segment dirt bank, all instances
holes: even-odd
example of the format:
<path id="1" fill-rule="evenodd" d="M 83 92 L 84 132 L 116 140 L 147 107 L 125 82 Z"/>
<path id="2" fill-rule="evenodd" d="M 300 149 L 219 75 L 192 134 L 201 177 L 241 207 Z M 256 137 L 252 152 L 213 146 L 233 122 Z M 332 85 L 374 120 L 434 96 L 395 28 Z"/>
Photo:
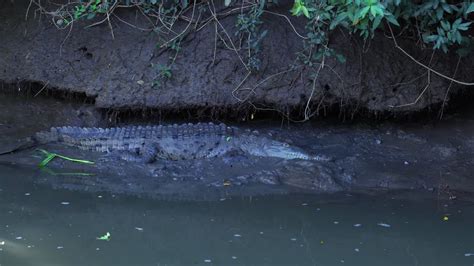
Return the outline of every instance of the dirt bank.
<path id="1" fill-rule="evenodd" d="M 58 30 L 50 16 L 45 15 L 33 4 L 27 13 L 29 0 L 18 0 L 13 2 L 3 0 L 0 4 L 0 37 L 0 81 L 12 84 L 24 82 L 36 82 L 54 90 L 82 92 L 94 98 L 97 107 L 142 109 L 149 108 L 165 110 L 233 108 L 252 112 L 256 108 L 276 109 L 284 113 L 294 109 L 302 111 L 310 99 L 311 109 L 307 114 L 322 114 L 324 107 L 337 105 L 344 110 L 356 110 L 363 107 L 371 111 L 412 112 L 444 102 L 448 88 L 451 93 L 459 93 L 460 87 L 439 78 L 417 65 L 395 48 L 392 40 L 380 34 L 372 41 L 365 43 L 342 31 L 331 36 L 331 45 L 347 57 L 347 63 L 343 64 L 331 59 L 326 61 L 313 90 L 308 68 L 298 68 L 294 71 L 289 71 L 289 66 L 295 64 L 296 54 L 302 47 L 302 40 L 294 32 L 304 32 L 304 19 L 291 18 L 295 31 L 283 17 L 268 13 L 263 16 L 268 34 L 262 45 L 262 66 L 260 71 L 247 77 L 247 71 L 236 53 L 228 48 L 216 35 L 216 22 L 205 24 L 199 31 L 190 31 L 183 40 L 181 49 L 172 68 L 172 78 L 153 87 L 159 72 L 153 65 L 164 64 L 175 53 L 158 49 L 156 44 L 171 36 L 160 36 L 154 33 L 148 19 L 132 8 L 118 9 L 110 24 L 105 23 L 89 28 L 85 27 L 101 19 L 75 23 L 72 30 Z M 466 81 L 472 81 L 473 57 L 460 60 L 456 73 L 457 56 L 417 49 L 411 40 L 399 39 L 400 45 L 417 59 L 444 74 Z M 218 19 L 222 26 L 231 33 L 235 26 L 237 15 L 230 15 Z M 287 1 L 270 11 L 287 15 L 292 3 Z M 401 108 L 392 107 L 414 102 L 428 84 L 427 90 L 417 103 Z M 176 28 L 177 33 L 185 27 L 185 23 L 178 22 Z M 210 16 L 209 12 L 203 9 L 202 17 Z M 226 36 L 219 25 L 217 33 Z M 52 6 L 45 5 L 44 9 L 51 10 Z"/>
<path id="2" fill-rule="evenodd" d="M 37 165 L 42 159 L 41 154 L 31 149 L 0 157 L 0 161 L 13 169 L 24 167 L 34 170 L 35 175 L 27 176 L 36 182 L 58 188 L 86 191 L 105 191 L 148 197 L 193 200 L 205 200 L 236 196 L 290 193 L 294 192 L 319 193 L 352 192 L 374 193 L 410 190 L 433 193 L 438 197 L 455 199 L 461 195 L 474 193 L 474 160 L 474 109 L 462 115 L 454 115 L 437 124 L 400 124 L 387 123 L 379 125 L 320 122 L 312 124 L 282 126 L 273 122 L 254 122 L 241 127 L 257 130 L 260 134 L 298 146 L 313 154 L 319 154 L 332 158 L 329 162 L 272 159 L 240 156 L 199 160 L 169 161 L 158 161 L 152 164 L 129 163 L 107 154 L 89 152 L 52 144 L 42 148 L 65 155 L 95 161 L 96 165 L 81 165 L 59 160 L 52 161 L 47 170 L 38 170 Z M 89 126 L 92 120 L 96 126 L 107 124 L 100 115 L 91 111 L 86 106 L 40 98 L 28 99 L 1 95 L 0 106 L 4 107 L 0 115 L 0 151 L 15 145 L 17 139 L 51 126 L 70 125 Z"/>

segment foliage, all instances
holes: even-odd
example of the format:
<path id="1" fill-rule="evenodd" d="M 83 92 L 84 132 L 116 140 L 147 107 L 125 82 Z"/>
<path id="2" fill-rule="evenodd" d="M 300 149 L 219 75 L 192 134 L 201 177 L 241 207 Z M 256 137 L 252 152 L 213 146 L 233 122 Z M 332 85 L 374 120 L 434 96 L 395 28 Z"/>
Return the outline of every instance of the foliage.
<path id="1" fill-rule="evenodd" d="M 311 43 L 327 43 L 327 35 L 339 26 L 348 29 L 353 33 L 357 33 L 365 39 L 373 37 L 375 30 L 385 28 L 390 25 L 406 32 L 407 36 L 418 38 L 424 43 L 436 49 L 440 49 L 445 52 L 454 47 L 460 51 L 469 46 L 472 40 L 468 33 L 472 23 L 470 15 L 474 10 L 474 3 L 470 1 L 458 1 L 436 0 L 423 1 L 409 0 L 311 0 L 304 2 L 300 0 L 295 0 L 292 14 L 296 16 L 305 15 L 308 19 L 308 37 Z"/>
<path id="2" fill-rule="evenodd" d="M 162 64 L 152 64 L 152 66 L 156 71 L 157 74 L 156 75 L 152 84 L 152 88 L 153 87 L 159 88 L 162 87 L 164 83 L 168 80 L 172 78 L 172 71 L 171 66 Z"/>
<path id="3" fill-rule="evenodd" d="M 428 48 L 439 49 L 446 53 L 451 50 L 457 51 L 460 56 L 466 55 L 473 48 L 472 23 L 474 8 L 474 1 L 444 0 L 294 0 L 293 7 L 289 11 L 293 16 L 304 17 L 306 21 L 303 51 L 295 51 L 300 61 L 309 66 L 321 65 L 327 57 L 334 56 L 341 62 L 345 62 L 345 58 L 330 46 L 330 36 L 336 29 L 343 28 L 365 40 L 372 39 L 376 30 L 385 31 L 389 37 L 394 31 L 398 37 L 411 38 L 414 42 Z M 212 21 L 212 16 L 218 19 L 214 13 L 216 3 L 205 1 L 189 2 L 189 0 L 79 0 L 79 2 L 71 2 L 67 8 L 62 8 L 54 14 L 62 19 L 56 21 L 66 22 L 67 26 L 79 19 L 92 19 L 99 15 L 108 17 L 119 4 L 121 7 L 138 6 L 142 12 L 151 18 L 156 18 L 155 33 L 178 34 L 172 30 L 174 23 L 180 19 L 190 20 L 188 12 L 184 17 L 185 10 L 194 10 L 194 6 L 198 6 L 198 19 L 194 22 L 194 28 L 198 28 L 198 22 L 204 13 L 210 14 L 206 21 Z M 277 0 L 252 0 L 243 2 L 235 1 L 225 1 L 224 6 L 229 9 L 233 8 L 236 19 L 233 36 L 239 39 L 239 45 L 232 47 L 226 44 L 227 48 L 237 50 L 248 71 L 255 72 L 261 69 L 261 60 L 262 42 L 272 25 L 263 21 L 262 16 L 271 5 L 278 4 Z M 181 48 L 181 42 L 187 33 L 183 32 L 157 46 L 175 53 L 166 64 L 154 64 L 157 74 L 152 85 L 159 86 L 172 77 L 171 69 Z"/>
<path id="4" fill-rule="evenodd" d="M 261 42 L 263 38 L 267 35 L 267 30 L 262 31 L 260 30 L 262 22 L 261 17 L 263 10 L 265 1 L 261 1 L 259 5 L 255 5 L 251 8 L 249 12 L 240 14 L 237 16 L 237 20 L 236 24 L 237 28 L 235 35 L 240 37 L 243 41 L 244 45 L 244 48 L 248 51 L 247 56 L 247 67 L 252 71 L 256 71 L 260 70 L 261 66 L 261 61 L 259 55 L 261 48 Z"/>

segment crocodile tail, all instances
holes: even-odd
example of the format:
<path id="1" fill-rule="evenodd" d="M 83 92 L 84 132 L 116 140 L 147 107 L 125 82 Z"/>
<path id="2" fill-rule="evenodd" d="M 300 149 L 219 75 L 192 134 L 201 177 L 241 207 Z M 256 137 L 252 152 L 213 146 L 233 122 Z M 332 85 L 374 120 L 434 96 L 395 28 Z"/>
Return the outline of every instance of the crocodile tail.
<path id="1" fill-rule="evenodd" d="M 36 146 L 39 144 L 34 138 L 29 137 L 25 139 L 24 139 L 16 146 L 7 150 L 1 151 L 0 150 L 0 155 L 3 155 L 8 154 L 35 147 Z"/>
<path id="2" fill-rule="evenodd" d="M 28 149 L 33 148 L 39 145 L 57 141 L 59 138 L 59 134 L 57 128 L 52 128 L 48 131 L 41 131 L 32 136 L 19 141 L 19 144 L 7 150 L 0 151 L 0 155 L 3 155 L 12 153 L 17 152 Z"/>

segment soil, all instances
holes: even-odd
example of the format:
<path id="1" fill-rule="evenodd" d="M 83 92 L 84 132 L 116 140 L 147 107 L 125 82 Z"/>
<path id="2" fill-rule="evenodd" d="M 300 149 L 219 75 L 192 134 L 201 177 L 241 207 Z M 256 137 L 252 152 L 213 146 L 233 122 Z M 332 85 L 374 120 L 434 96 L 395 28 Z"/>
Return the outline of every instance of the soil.
<path id="1" fill-rule="evenodd" d="M 103 18 L 75 23 L 72 29 L 59 30 L 50 16 L 44 15 L 34 3 L 28 10 L 30 0 L 17 0 L 0 2 L 0 81 L 22 89 L 26 83 L 34 83 L 51 90 L 83 93 L 94 100 L 96 107 L 113 109 L 200 110 L 221 110 L 228 113 L 253 112 L 260 109 L 275 110 L 286 115 L 291 112 L 296 117 L 301 117 L 308 101 L 311 115 L 323 115 L 327 107 L 336 106 L 344 112 L 353 113 L 360 109 L 367 110 L 371 113 L 414 113 L 427 108 L 439 108 L 444 101 L 449 102 L 451 94 L 472 94 L 472 90 L 446 81 L 416 64 L 394 47 L 393 41 L 382 33 L 378 33 L 372 41 L 365 43 L 358 38 L 343 31 L 337 31 L 331 37 L 331 46 L 346 57 L 346 63 L 340 63 L 328 57 L 314 87 L 311 77 L 314 68 L 302 67 L 294 71 L 287 71 L 294 64 L 303 43 L 285 18 L 268 13 L 263 16 L 264 22 L 262 30 L 269 30 L 263 41 L 260 58 L 263 62 L 260 71 L 249 75 L 240 59 L 246 60 L 245 50 L 238 54 L 228 48 L 216 35 L 216 22 L 209 23 L 200 30 L 187 32 L 172 68 L 172 79 L 160 81 L 160 86 L 152 86 L 159 75 L 158 65 L 167 63 L 174 51 L 158 49 L 156 45 L 174 35 L 159 36 L 153 31 L 148 19 L 134 8 L 117 9 L 110 25 L 103 23 L 93 27 L 85 28 Z M 455 55 L 419 49 L 413 41 L 400 38 L 398 41 L 403 48 L 417 59 L 440 72 L 467 82 L 473 82 L 474 61 L 472 56 L 459 61 Z M 230 33 L 235 29 L 236 14 L 220 18 L 221 25 Z M 278 13 L 288 15 L 293 1 L 280 1 L 280 5 L 269 10 Z M 303 33 L 305 19 L 288 16 L 297 31 Z M 175 31 L 179 32 L 186 27 L 186 22 L 176 22 Z M 53 10 L 58 5 L 49 5 L 43 2 L 45 10 Z M 209 10 L 203 10 L 202 17 L 209 17 Z M 232 36 L 233 43 L 238 43 L 237 37 Z M 225 36 L 221 28 L 218 33 Z"/>
<path id="2" fill-rule="evenodd" d="M 102 191 L 163 199 L 196 200 L 215 200 L 229 197 L 295 193 L 379 193 L 401 191 L 424 192 L 440 198 L 453 200 L 460 197 L 472 197 L 474 193 L 474 160 L 474 108 L 461 114 L 452 114 L 443 121 L 410 124 L 384 123 L 375 125 L 367 123 L 318 122 L 283 126 L 272 121 L 256 121 L 238 126 L 257 131 L 263 135 L 298 146 L 311 153 L 324 155 L 333 159 L 328 162 L 272 159 L 242 156 L 180 161 L 158 161 L 152 164 L 131 163 L 118 159 L 114 155 L 84 151 L 55 144 L 39 147 L 63 155 L 95 161 L 96 165 L 83 165 L 55 159 L 44 169 L 39 169 L 37 165 L 44 157 L 33 149 L 0 156 L 0 163 L 14 169 L 26 168 L 34 174 L 24 177 L 56 188 L 86 191 Z M 99 126 L 109 124 L 102 114 L 95 111 L 92 106 L 56 100 L 44 97 L 26 98 L 22 96 L 0 95 L 0 106 L 4 107 L 0 113 L 0 150 L 6 150 L 16 145 L 18 140 L 37 131 L 60 125 Z"/>

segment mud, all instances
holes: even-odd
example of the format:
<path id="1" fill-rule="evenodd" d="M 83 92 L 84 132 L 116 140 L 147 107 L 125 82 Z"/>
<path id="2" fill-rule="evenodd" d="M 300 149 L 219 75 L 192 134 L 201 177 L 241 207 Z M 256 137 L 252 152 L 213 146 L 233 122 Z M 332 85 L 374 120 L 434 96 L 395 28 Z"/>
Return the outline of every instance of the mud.
<path id="1" fill-rule="evenodd" d="M 156 88 L 152 86 L 159 72 L 152 65 L 165 64 L 173 52 L 156 49 L 157 43 L 173 36 L 159 36 L 152 31 L 148 20 L 136 10 L 129 8 L 117 9 L 117 17 L 112 17 L 111 24 L 115 38 L 112 38 L 110 26 L 105 23 L 89 28 L 85 27 L 102 19 L 75 23 L 72 30 L 58 30 L 49 16 L 43 15 L 33 3 L 28 11 L 29 0 L 1 1 L 0 10 L 0 81 L 15 85 L 27 82 L 35 82 L 52 90 L 84 93 L 95 100 L 95 106 L 102 108 L 125 109 L 191 110 L 233 110 L 233 114 L 241 112 L 251 113 L 258 109 L 272 110 L 300 117 L 309 100 L 311 109 L 307 114 L 316 115 L 325 114 L 326 108 L 332 106 L 350 114 L 362 109 L 370 112 L 411 113 L 428 108 L 438 109 L 445 100 L 449 103 L 451 94 L 472 94 L 472 90 L 452 84 L 431 73 L 430 79 L 426 70 L 414 63 L 395 48 L 392 40 L 381 33 L 368 43 L 339 30 L 331 36 L 331 46 L 347 58 L 347 63 L 341 64 L 331 58 L 327 59 L 313 90 L 311 74 L 315 69 L 299 68 L 295 71 L 288 71 L 290 65 L 295 63 L 296 53 L 302 49 L 302 42 L 284 18 L 270 14 L 264 14 L 264 28 L 268 33 L 262 44 L 261 70 L 248 76 L 239 56 L 245 59 L 245 50 L 238 55 L 216 37 L 216 22 L 208 23 L 198 32 L 189 32 L 182 43 L 182 47 L 172 68 L 172 78 Z M 457 68 L 457 56 L 418 49 L 412 41 L 399 38 L 400 45 L 417 59 L 445 75 L 472 83 L 473 57 L 461 59 Z M 236 14 L 220 18 L 220 23 L 230 33 L 235 29 Z M 279 1 L 280 6 L 272 8 L 272 12 L 288 15 L 293 1 Z M 304 32 L 304 18 L 289 17 L 297 32 Z M 175 31 L 179 32 L 187 25 L 178 21 Z M 201 15 L 203 19 L 211 16 L 205 7 Z M 47 1 L 42 2 L 46 10 L 51 10 L 58 5 L 48 6 Z M 419 101 L 415 101 L 427 85 L 428 88 Z M 233 36 L 235 44 L 240 42 Z M 134 27 L 130 26 L 120 21 L 125 21 Z M 225 36 L 220 29 L 218 34 Z M 140 30 L 136 27 L 150 30 Z"/>
<path id="2" fill-rule="evenodd" d="M 295 193 L 333 193 L 337 192 L 380 193 L 399 191 L 423 191 L 441 198 L 454 199 L 474 194 L 474 110 L 461 114 L 454 114 L 442 121 L 409 124 L 384 123 L 376 125 L 360 122 L 356 124 L 326 121 L 302 124 L 282 125 L 273 121 L 256 121 L 238 126 L 255 130 L 261 134 L 299 146 L 311 153 L 320 154 L 333 158 L 330 162 L 290 160 L 236 156 L 199 160 L 169 161 L 158 161 L 152 164 L 143 164 L 126 162 L 113 155 L 84 151 L 55 144 L 41 147 L 50 151 L 73 157 L 95 161 L 96 165 L 82 165 L 55 159 L 44 169 L 39 169 L 37 165 L 43 158 L 41 154 L 33 150 L 27 150 L 0 157 L 3 167 L 9 167 L 12 172 L 26 168 L 30 174 L 25 177 L 37 183 L 64 189 L 87 191 L 105 191 L 113 193 L 165 199 L 194 200 L 216 200 L 231 197 Z M 0 104 L 3 108 L 0 114 L 0 150 L 5 150 L 15 145 L 17 140 L 40 130 L 59 125 L 98 126 L 109 124 L 101 114 L 89 106 L 39 97 L 30 98 L 1 95 Z"/>

